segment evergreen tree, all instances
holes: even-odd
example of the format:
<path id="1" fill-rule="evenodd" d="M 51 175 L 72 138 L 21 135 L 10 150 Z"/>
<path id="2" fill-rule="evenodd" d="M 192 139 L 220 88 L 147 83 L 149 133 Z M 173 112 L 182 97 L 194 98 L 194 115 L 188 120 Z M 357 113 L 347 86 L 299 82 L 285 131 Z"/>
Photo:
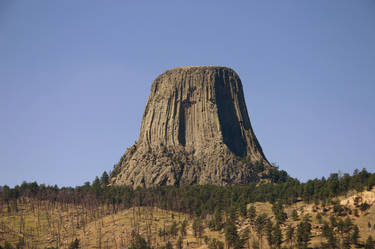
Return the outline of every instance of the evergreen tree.
<path id="1" fill-rule="evenodd" d="M 173 246 L 170 241 L 168 241 L 165 246 L 165 249 L 173 249 Z"/>
<path id="2" fill-rule="evenodd" d="M 256 217 L 256 209 L 254 205 L 251 205 L 249 209 L 247 211 L 247 217 L 251 220 L 249 221 L 254 221 Z"/>
<path id="3" fill-rule="evenodd" d="M 335 217 L 334 216 L 330 216 L 329 220 L 330 220 L 331 225 L 333 228 L 337 226 L 337 221 Z"/>
<path id="4" fill-rule="evenodd" d="M 268 219 L 266 214 L 262 214 L 258 216 L 255 222 L 255 229 L 259 239 L 259 243 L 261 249 L 262 247 L 262 241 L 265 230 L 265 228 L 267 220 Z"/>
<path id="5" fill-rule="evenodd" d="M 224 227 L 225 239 L 227 246 L 230 247 L 234 248 L 236 244 L 236 243 L 239 239 L 239 237 L 235 223 L 231 220 L 228 220 L 225 225 Z"/>
<path id="6" fill-rule="evenodd" d="M 280 201 L 278 202 L 272 206 L 272 210 L 275 216 L 276 221 L 281 224 L 284 223 L 287 218 L 287 214 L 284 211 L 282 203 Z"/>
<path id="7" fill-rule="evenodd" d="M 222 241 L 218 240 L 215 238 L 211 240 L 210 240 L 208 244 L 208 249 L 224 249 L 224 245 Z"/>
<path id="8" fill-rule="evenodd" d="M 289 244 L 289 245 L 291 248 L 293 244 L 294 232 L 294 227 L 292 225 L 288 225 L 286 231 L 286 240 Z"/>
<path id="9" fill-rule="evenodd" d="M 267 219 L 265 225 L 265 233 L 267 241 L 269 245 L 269 247 L 272 247 L 273 245 L 273 239 L 272 235 L 273 229 L 273 224 L 271 220 L 269 219 Z"/>
<path id="10" fill-rule="evenodd" d="M 223 227 L 222 215 L 222 211 L 220 209 L 216 209 L 218 210 L 215 210 L 214 217 L 210 220 L 209 225 L 210 229 L 214 231 L 218 231 L 222 229 Z"/>
<path id="11" fill-rule="evenodd" d="M 354 225 L 353 228 L 353 232 L 351 237 L 352 243 L 356 246 L 358 246 L 359 242 L 358 241 L 360 237 L 359 233 L 359 229 L 357 225 Z"/>
<path id="12" fill-rule="evenodd" d="M 193 227 L 194 236 L 197 238 L 201 238 L 203 233 L 204 228 L 202 223 L 201 219 L 198 218 L 193 221 L 192 229 Z"/>
<path id="13" fill-rule="evenodd" d="M 183 220 L 182 224 L 181 222 L 180 233 L 181 237 L 185 237 L 187 232 L 186 231 L 187 225 L 187 221 L 185 220 Z"/>
<path id="14" fill-rule="evenodd" d="M 241 202 L 240 205 L 240 210 L 239 208 L 242 217 L 246 217 L 247 213 L 247 207 L 246 202 Z"/>
<path id="15" fill-rule="evenodd" d="M 75 240 L 71 242 L 68 248 L 71 249 L 79 249 L 79 240 L 76 238 Z"/>
<path id="16" fill-rule="evenodd" d="M 176 243 L 176 248 L 179 249 L 183 249 L 183 242 L 182 237 L 179 237 Z"/>
<path id="17" fill-rule="evenodd" d="M 147 242 L 146 241 L 142 236 L 137 233 L 136 234 L 133 230 L 132 234 L 131 243 L 129 249 L 151 249 Z"/>
<path id="18" fill-rule="evenodd" d="M 317 213 L 316 218 L 319 223 L 323 222 L 322 221 L 322 215 L 319 213 Z"/>
<path id="19" fill-rule="evenodd" d="M 97 176 L 96 176 L 94 181 L 93 182 L 92 186 L 95 188 L 99 188 L 101 184 L 100 181 L 99 177 Z"/>
<path id="20" fill-rule="evenodd" d="M 275 247 L 279 249 L 281 248 L 282 240 L 283 240 L 282 233 L 279 223 L 276 223 L 274 227 L 273 226 L 272 239 L 272 243 Z"/>
<path id="21" fill-rule="evenodd" d="M 100 184 L 106 186 L 109 184 L 109 177 L 106 171 L 104 171 L 100 179 Z"/>
<path id="22" fill-rule="evenodd" d="M 334 233 L 333 229 L 331 228 L 327 222 L 324 222 L 322 230 L 322 236 L 327 239 L 327 243 L 325 244 L 327 248 L 331 248 L 332 249 L 337 248 L 337 240 Z"/>
<path id="23" fill-rule="evenodd" d="M 242 233 L 241 238 L 244 243 L 244 245 L 247 245 L 247 248 L 250 248 L 250 230 L 248 226 Z"/>
<path id="24" fill-rule="evenodd" d="M 176 237 L 178 233 L 178 227 L 176 221 L 173 221 L 173 222 L 170 228 L 169 234 L 173 236 L 174 237 Z"/>
<path id="25" fill-rule="evenodd" d="M 4 249 L 14 249 L 14 247 L 7 241 L 5 241 L 4 245 Z"/>
<path id="26" fill-rule="evenodd" d="M 367 240 L 366 241 L 364 248 L 367 249 L 375 249 L 375 243 L 372 237 L 373 236 L 369 236 Z"/>
<path id="27" fill-rule="evenodd" d="M 297 247 L 300 249 L 304 249 L 308 248 L 309 241 L 311 240 L 311 226 L 310 222 L 306 219 L 303 220 L 303 221 L 298 224 L 297 229 L 296 239 L 297 243 Z"/>

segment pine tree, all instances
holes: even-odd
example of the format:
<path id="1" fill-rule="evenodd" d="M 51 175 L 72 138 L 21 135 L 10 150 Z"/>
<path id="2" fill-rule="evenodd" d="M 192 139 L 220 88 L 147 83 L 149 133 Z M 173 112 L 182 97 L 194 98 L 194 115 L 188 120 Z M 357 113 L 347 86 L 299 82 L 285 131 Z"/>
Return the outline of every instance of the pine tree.
<path id="1" fill-rule="evenodd" d="M 214 215 L 214 216 L 210 222 L 209 221 L 209 226 L 211 230 L 216 231 L 218 231 L 222 229 L 223 227 L 222 215 L 222 211 L 220 209 L 216 209 Z"/>
<path id="2" fill-rule="evenodd" d="M 182 237 L 179 237 L 176 243 L 176 248 L 179 249 L 183 249 L 183 242 Z"/>
<path id="3" fill-rule="evenodd" d="M 193 228 L 194 236 L 199 239 L 200 238 L 202 237 L 204 227 L 203 226 L 201 219 L 198 218 L 193 221 L 193 226 L 192 226 Z"/>
<path id="4" fill-rule="evenodd" d="M 322 230 L 322 235 L 327 241 L 326 246 L 327 244 L 327 247 L 332 249 L 337 248 L 337 240 L 334 233 L 333 228 L 329 226 L 330 225 L 326 222 L 325 221 Z"/>
<path id="5" fill-rule="evenodd" d="M 274 227 L 273 226 L 272 239 L 272 244 L 277 248 L 281 248 L 282 240 L 283 240 L 282 233 L 279 223 L 276 223 Z"/>
<path id="6" fill-rule="evenodd" d="M 297 233 L 296 237 L 297 243 L 297 247 L 300 249 L 306 249 L 308 246 L 309 242 L 311 239 L 311 226 L 310 222 L 306 219 L 300 223 L 299 224 L 297 227 Z"/>
<path id="7" fill-rule="evenodd" d="M 172 225 L 171 225 L 169 233 L 173 236 L 176 237 L 178 233 L 178 229 L 176 221 L 173 221 Z"/>
<path id="8" fill-rule="evenodd" d="M 173 249 L 173 246 L 169 240 L 165 246 L 165 249 Z"/>
<path id="9" fill-rule="evenodd" d="M 291 248 L 293 244 L 294 232 L 294 227 L 292 225 L 288 225 L 286 232 L 286 240 L 289 244 L 289 245 Z"/>
<path id="10" fill-rule="evenodd" d="M 186 230 L 187 226 L 187 221 L 185 220 L 181 223 L 180 232 L 181 237 L 185 237 L 187 232 Z"/>
<path id="11" fill-rule="evenodd" d="M 100 184 L 106 186 L 109 184 L 109 177 L 106 171 L 104 171 L 100 179 Z"/>
<path id="12" fill-rule="evenodd" d="M 268 240 L 269 247 L 272 247 L 273 245 L 272 230 L 273 232 L 273 224 L 271 220 L 269 219 L 267 219 L 265 226 L 265 231 L 267 242 Z"/>
<path id="13" fill-rule="evenodd" d="M 256 216 L 256 207 L 255 209 L 254 205 L 251 205 L 247 212 L 247 217 L 251 220 L 249 221 L 254 221 L 254 220 Z"/>
<path id="14" fill-rule="evenodd" d="M 131 243 L 129 249 L 151 249 L 146 241 L 142 236 L 137 233 L 136 234 L 133 230 L 132 235 Z"/>
<path id="15" fill-rule="evenodd" d="M 228 247 L 234 247 L 236 243 L 239 239 L 239 235 L 238 234 L 237 229 L 233 221 L 232 220 L 228 220 L 225 225 L 224 230 L 225 236 L 225 240 Z"/>
<path id="16" fill-rule="evenodd" d="M 94 181 L 93 182 L 92 186 L 95 188 L 99 188 L 101 183 L 100 182 L 100 178 L 99 180 L 98 176 L 96 176 Z"/>
<path id="17" fill-rule="evenodd" d="M 364 248 L 367 249 L 375 249 L 375 243 L 372 237 L 373 236 L 369 236 L 367 240 L 366 241 Z"/>
<path id="18" fill-rule="evenodd" d="M 268 219 L 266 214 L 262 214 L 258 216 L 255 222 L 256 224 L 256 225 L 255 229 L 259 239 L 259 243 L 261 249 L 262 247 L 262 239 L 264 234 L 265 228 L 265 227 L 267 220 Z"/>
<path id="19" fill-rule="evenodd" d="M 319 212 L 316 216 L 316 218 L 320 224 L 322 221 L 322 216 Z"/>
<path id="20" fill-rule="evenodd" d="M 282 203 L 280 201 L 278 202 L 272 206 L 272 210 L 275 216 L 276 221 L 281 224 L 284 223 L 287 218 L 287 214 L 284 211 Z"/>
<path id="21" fill-rule="evenodd" d="M 359 229 L 357 225 L 354 225 L 353 230 L 353 232 L 351 238 L 353 244 L 357 246 L 358 244 L 358 240 L 360 237 L 359 233 Z"/>
<path id="22" fill-rule="evenodd" d="M 79 249 L 79 241 L 76 237 L 76 239 L 70 243 L 69 248 L 70 249 Z"/>
<path id="23" fill-rule="evenodd" d="M 224 249 L 224 245 L 222 241 L 218 240 L 215 238 L 211 240 L 210 240 L 208 244 L 208 248 L 211 249 Z"/>

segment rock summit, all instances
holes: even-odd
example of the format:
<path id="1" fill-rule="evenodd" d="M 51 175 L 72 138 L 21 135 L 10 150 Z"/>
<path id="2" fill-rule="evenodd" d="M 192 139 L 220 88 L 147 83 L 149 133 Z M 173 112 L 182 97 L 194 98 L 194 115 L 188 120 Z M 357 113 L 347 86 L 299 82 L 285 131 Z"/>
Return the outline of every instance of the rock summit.
<path id="1" fill-rule="evenodd" d="M 252 129 L 245 102 L 241 80 L 235 71 L 227 67 L 215 66 L 192 66 L 171 69 L 158 76 L 152 84 L 151 91 L 144 113 L 138 141 L 127 150 L 111 174 L 111 185 L 128 185 L 134 187 L 140 186 L 145 187 L 164 185 L 207 184 L 221 185 L 236 184 L 246 184 L 250 182 L 257 181 L 262 173 L 254 169 L 254 165 L 261 163 L 264 169 L 271 167 L 264 155 L 261 147 Z"/>

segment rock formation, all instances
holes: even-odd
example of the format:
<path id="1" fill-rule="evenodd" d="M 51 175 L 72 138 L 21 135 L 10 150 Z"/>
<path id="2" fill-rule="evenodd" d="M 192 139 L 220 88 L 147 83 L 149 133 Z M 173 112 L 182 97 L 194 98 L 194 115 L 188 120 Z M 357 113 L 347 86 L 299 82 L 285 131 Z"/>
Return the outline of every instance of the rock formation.
<path id="1" fill-rule="evenodd" d="M 217 185 L 238 184 L 245 184 L 253 181 L 257 181 L 262 173 L 255 170 L 253 165 L 261 163 L 265 169 L 271 167 L 265 157 L 252 129 L 249 118 L 243 94 L 242 84 L 238 75 L 230 68 L 214 66 L 194 66 L 171 69 L 156 78 L 152 85 L 151 92 L 144 112 L 139 139 L 133 146 L 129 148 L 114 169 L 111 175 L 111 184 L 116 185 L 144 186 L 192 184 L 213 184 Z"/>

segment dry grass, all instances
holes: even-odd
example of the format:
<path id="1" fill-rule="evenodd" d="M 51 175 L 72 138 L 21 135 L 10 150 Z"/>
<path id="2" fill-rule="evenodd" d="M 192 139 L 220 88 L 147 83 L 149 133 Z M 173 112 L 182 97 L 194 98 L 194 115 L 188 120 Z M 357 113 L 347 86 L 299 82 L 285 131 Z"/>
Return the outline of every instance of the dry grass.
<path id="1" fill-rule="evenodd" d="M 79 206 L 54 204 L 47 202 L 33 202 L 25 200 L 18 203 L 18 212 L 7 213 L 7 207 L 3 207 L 0 217 L 0 246 L 6 240 L 15 245 L 22 236 L 26 237 L 27 248 L 44 248 L 57 245 L 61 248 L 67 248 L 70 242 L 76 238 L 80 239 L 82 248 L 126 248 L 129 244 L 133 229 L 144 237 L 149 239 L 156 248 L 163 245 L 168 241 L 175 243 L 178 237 L 164 236 L 160 237 L 158 233 L 159 229 L 168 228 L 175 222 L 180 225 L 183 220 L 188 220 L 187 234 L 183 241 L 184 248 L 207 248 L 202 239 L 198 240 L 193 234 L 192 227 L 193 218 L 186 214 L 148 207 L 137 207 L 128 209 L 112 214 L 107 206 L 101 206 L 95 210 L 86 210 Z M 313 236 L 310 246 L 318 246 L 323 240 L 320 235 L 320 224 L 316 217 L 317 213 L 321 213 L 324 220 L 328 220 L 333 211 L 331 206 L 327 206 L 328 211 L 324 214 L 321 206 L 299 202 L 285 208 L 289 218 L 283 227 L 290 224 L 297 227 L 299 220 L 295 221 L 291 218 L 292 210 L 297 210 L 301 219 L 306 214 L 310 216 L 313 226 Z M 364 212 L 359 212 L 359 217 L 354 216 L 354 212 L 349 216 L 355 224 L 359 225 L 362 243 L 366 240 L 369 235 L 374 235 L 375 215 L 375 204 L 368 209 Z M 374 204 L 371 199 L 375 191 L 373 190 L 368 193 L 353 194 L 349 196 L 339 198 L 340 204 L 345 204 L 354 211 L 354 207 L 350 201 L 357 196 L 361 196 L 364 202 Z M 257 214 L 265 213 L 273 219 L 272 207 L 270 203 L 257 203 L 251 204 L 256 206 Z M 252 241 L 256 237 L 250 222 L 246 219 L 240 219 L 238 225 L 239 233 L 243 232 L 246 228 L 250 229 Z M 208 219 L 204 221 L 206 227 L 203 235 L 224 241 L 223 231 L 219 232 L 210 231 L 207 227 Z M 265 240 L 262 248 L 267 248 Z M 367 227 L 370 222 L 371 228 Z"/>

